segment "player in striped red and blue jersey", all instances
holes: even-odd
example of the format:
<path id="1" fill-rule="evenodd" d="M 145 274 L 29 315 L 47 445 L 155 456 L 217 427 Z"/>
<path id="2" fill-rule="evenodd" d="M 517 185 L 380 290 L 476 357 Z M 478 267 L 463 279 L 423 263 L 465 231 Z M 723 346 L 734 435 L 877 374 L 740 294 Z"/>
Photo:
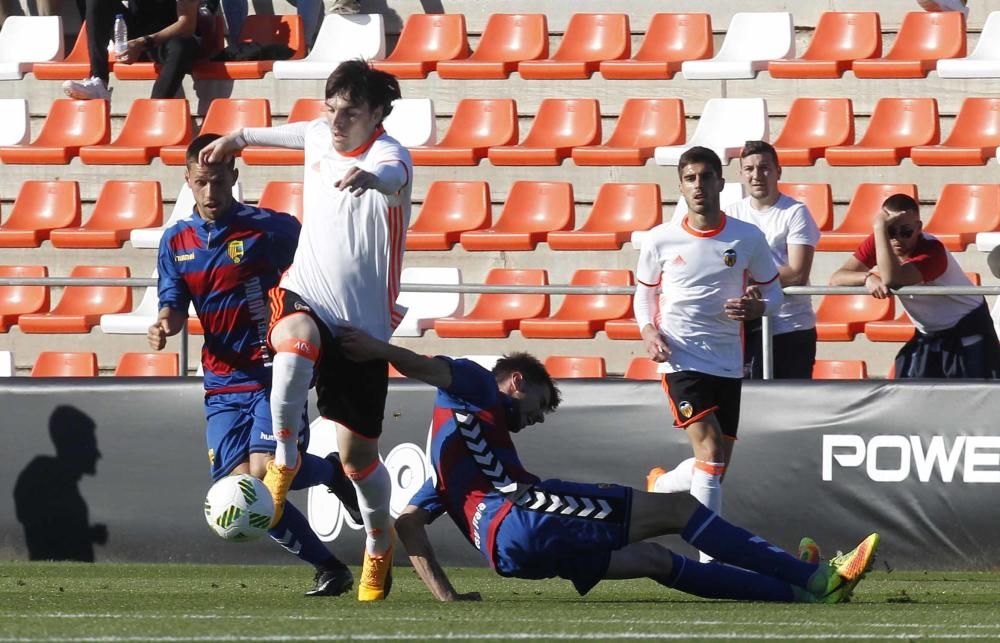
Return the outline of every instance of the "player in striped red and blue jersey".
<path id="1" fill-rule="evenodd" d="M 158 351 L 165 346 L 167 336 L 177 334 L 188 320 L 188 308 L 192 303 L 204 329 L 203 363 L 209 461 L 213 479 L 246 472 L 262 479 L 276 448 L 269 403 L 272 354 L 267 341 L 269 318 L 268 294 L 292 262 L 301 226 L 294 217 L 236 202 L 231 194 L 238 175 L 233 161 L 204 165 L 197 160 L 201 150 L 219 136 L 203 135 L 192 141 L 187 151 L 186 180 L 197 203 L 190 217 L 168 227 L 161 240 L 158 259 L 159 316 L 148 332 L 149 344 Z M 286 509 L 268 533 L 286 549 L 317 568 L 316 585 L 307 595 L 336 595 L 348 590 L 354 582 L 350 572 L 320 541 L 300 511 Z M 357 523 L 361 523 L 353 485 L 346 477 L 336 453 L 325 458 L 302 453 L 303 465 L 293 483 L 293 490 L 324 484 L 339 496 Z M 300 446 L 304 449 L 308 439 L 308 423 L 303 406 Z"/>

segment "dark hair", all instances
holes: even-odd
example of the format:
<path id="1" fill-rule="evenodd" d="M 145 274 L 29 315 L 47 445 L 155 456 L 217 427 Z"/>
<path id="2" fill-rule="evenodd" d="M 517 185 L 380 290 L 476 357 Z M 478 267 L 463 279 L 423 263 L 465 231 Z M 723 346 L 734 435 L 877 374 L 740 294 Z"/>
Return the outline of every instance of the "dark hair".
<path id="1" fill-rule="evenodd" d="M 758 140 L 749 140 L 745 142 L 740 155 L 741 160 L 752 155 L 758 155 L 769 154 L 776 166 L 780 166 L 780 164 L 776 150 L 772 145 L 764 141 Z"/>
<path id="2" fill-rule="evenodd" d="M 550 375 L 542 363 L 531 354 L 523 352 L 515 352 L 501 357 L 495 365 L 492 371 L 498 381 L 508 378 L 515 372 L 520 372 L 524 378 L 533 384 L 545 386 L 549 389 L 550 397 L 550 404 L 545 410 L 550 412 L 555 410 L 561 402 L 561 393 Z"/>
<path id="3" fill-rule="evenodd" d="M 383 119 L 391 113 L 393 101 L 402 97 L 398 81 L 394 75 L 373 68 L 367 61 L 360 59 L 341 62 L 327 79 L 325 90 L 325 99 L 329 100 L 340 95 L 353 104 L 365 103 L 372 111 L 381 106 Z"/>
<path id="4" fill-rule="evenodd" d="M 882 204 L 882 208 L 890 212 L 912 212 L 919 215 L 919 206 L 916 200 L 910 196 L 905 194 L 897 193 L 887 198 Z"/>
<path id="5" fill-rule="evenodd" d="M 190 142 L 187 148 L 185 156 L 185 163 L 188 167 L 199 164 L 198 160 L 201 151 L 211 143 L 221 138 L 221 135 L 209 133 L 200 135 Z M 235 156 L 225 163 L 230 169 L 235 169 Z"/>
<path id="6" fill-rule="evenodd" d="M 678 176 L 680 176 L 686 166 L 697 163 L 703 163 L 709 165 L 714 171 L 718 177 L 722 178 L 722 164 L 717 154 L 712 150 L 708 148 L 699 146 L 695 146 L 685 151 L 681 156 L 678 162 Z"/>

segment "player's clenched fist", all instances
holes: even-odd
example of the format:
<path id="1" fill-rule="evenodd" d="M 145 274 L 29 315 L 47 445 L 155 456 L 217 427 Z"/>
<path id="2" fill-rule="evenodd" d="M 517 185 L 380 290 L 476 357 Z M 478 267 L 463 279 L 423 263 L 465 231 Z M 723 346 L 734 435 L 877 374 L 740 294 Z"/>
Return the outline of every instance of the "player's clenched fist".
<path id="1" fill-rule="evenodd" d="M 163 320 L 159 320 L 148 328 L 147 335 L 149 346 L 155 350 L 161 350 L 166 346 L 167 331 Z"/>
<path id="2" fill-rule="evenodd" d="M 670 351 L 665 339 L 658 329 L 648 323 L 641 331 L 643 342 L 649 356 L 652 361 L 659 363 L 667 361 Z"/>

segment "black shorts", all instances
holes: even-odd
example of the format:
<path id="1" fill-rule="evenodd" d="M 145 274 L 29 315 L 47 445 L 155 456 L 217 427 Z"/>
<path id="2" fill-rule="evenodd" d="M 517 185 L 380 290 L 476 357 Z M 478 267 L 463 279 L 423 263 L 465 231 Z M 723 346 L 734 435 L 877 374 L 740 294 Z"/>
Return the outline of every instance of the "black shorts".
<path id="1" fill-rule="evenodd" d="M 695 371 L 682 371 L 665 374 L 663 383 L 675 421 L 674 426 L 682 429 L 714 412 L 723 434 L 735 440 L 737 433 L 741 399 L 742 379 L 716 376 Z"/>
<path id="2" fill-rule="evenodd" d="M 388 384 L 388 363 L 383 360 L 357 362 L 347 359 L 340 350 L 338 341 L 329 328 L 299 295 L 287 289 L 276 287 L 270 291 L 271 315 L 271 326 L 281 319 L 291 315 L 301 313 L 309 315 L 317 325 L 321 337 L 320 354 L 316 366 L 314 381 L 317 395 L 317 407 L 321 416 L 344 426 L 353 432 L 369 439 L 377 439 L 381 434 Z"/>
<path id="3" fill-rule="evenodd" d="M 774 379 L 812 379 L 817 343 L 817 335 L 815 327 L 772 336 L 772 371 Z M 750 379 L 763 379 L 763 362 L 762 329 L 760 320 L 752 320 L 744 323 L 745 333 L 744 367 L 745 376 Z"/>

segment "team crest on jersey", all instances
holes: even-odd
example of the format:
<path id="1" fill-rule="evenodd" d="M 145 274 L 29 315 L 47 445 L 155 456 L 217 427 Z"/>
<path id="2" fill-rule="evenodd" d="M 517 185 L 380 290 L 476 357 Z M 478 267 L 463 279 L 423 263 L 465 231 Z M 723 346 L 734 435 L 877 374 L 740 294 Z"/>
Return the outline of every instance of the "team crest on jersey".
<path id="1" fill-rule="evenodd" d="M 679 411 L 684 418 L 687 419 L 691 418 L 694 410 L 691 404 L 686 401 L 682 401 L 678 407 Z"/>
<path id="2" fill-rule="evenodd" d="M 728 249 L 724 251 L 722 256 L 724 262 L 727 267 L 733 267 L 736 263 L 737 257 L 737 253 L 732 249 Z"/>
<path id="3" fill-rule="evenodd" d="M 211 466 L 214 466 L 215 460 L 215 454 L 214 449 L 209 448 L 208 453 L 208 458 Z"/>
<path id="4" fill-rule="evenodd" d="M 227 246 L 227 251 L 228 255 L 234 264 L 240 264 L 244 256 L 244 245 L 242 240 L 235 240 L 229 242 Z"/>

